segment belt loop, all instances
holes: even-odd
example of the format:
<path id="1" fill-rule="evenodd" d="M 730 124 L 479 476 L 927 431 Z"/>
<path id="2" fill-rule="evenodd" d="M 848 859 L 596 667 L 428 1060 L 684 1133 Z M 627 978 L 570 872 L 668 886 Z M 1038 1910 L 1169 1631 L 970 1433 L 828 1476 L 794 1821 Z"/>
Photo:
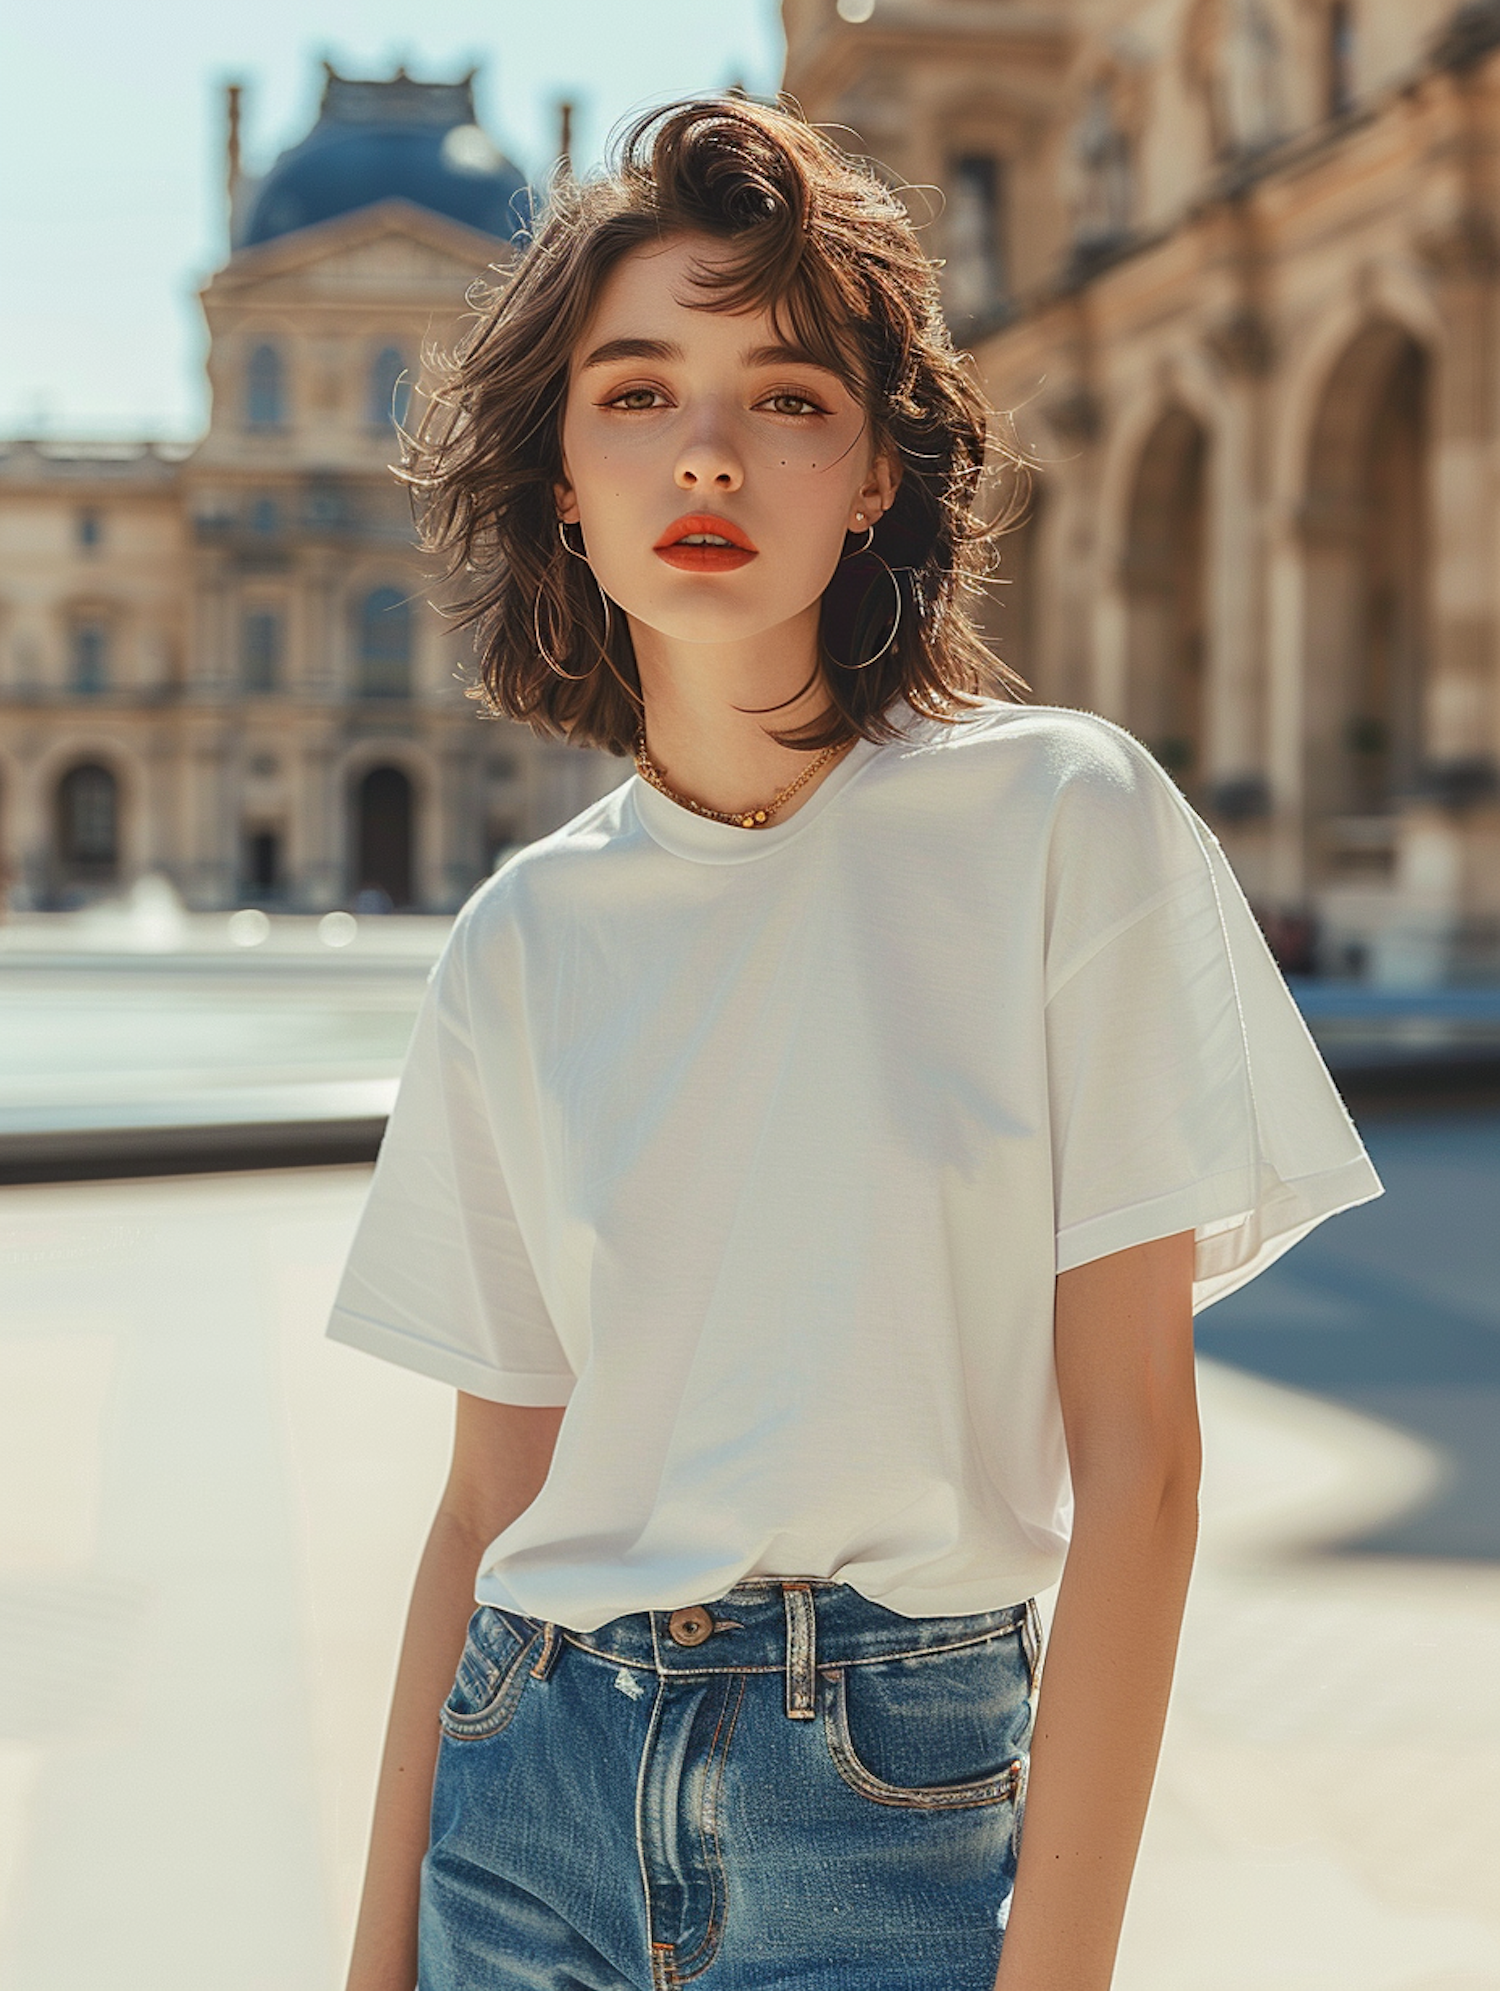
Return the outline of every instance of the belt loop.
<path id="1" fill-rule="evenodd" d="M 530 1670 L 532 1677 L 542 1680 L 547 1679 L 560 1653 L 562 1641 L 558 1634 L 558 1628 L 552 1621 L 544 1624 L 542 1639 L 538 1655 Z"/>
<path id="2" fill-rule="evenodd" d="M 1034 1597 L 1026 1601 L 1022 1632 L 1023 1645 L 1027 1663 L 1030 1692 L 1035 1693 L 1038 1684 L 1044 1640 L 1042 1622 L 1038 1605 Z"/>
<path id="3" fill-rule="evenodd" d="M 811 1588 L 807 1583 L 783 1582 L 782 1587 L 787 1630 L 785 1707 L 787 1716 L 796 1719 L 812 1719 L 815 1715 L 815 1677 L 816 1655 L 815 1613 Z"/>

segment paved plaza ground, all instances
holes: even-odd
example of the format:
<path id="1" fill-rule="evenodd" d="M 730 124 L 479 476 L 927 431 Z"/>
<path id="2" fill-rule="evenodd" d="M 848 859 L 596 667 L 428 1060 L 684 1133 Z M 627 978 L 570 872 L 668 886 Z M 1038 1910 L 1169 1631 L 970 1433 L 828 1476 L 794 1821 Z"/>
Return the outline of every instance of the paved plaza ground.
<path id="1" fill-rule="evenodd" d="M 352 1168 L 0 1191 L 0 1982 L 10 1991 L 337 1991 L 354 1906 L 379 1738 L 406 1589 L 445 1464 L 452 1392 L 321 1340 L 321 1325 L 368 1173 Z M 1391 1123 L 1368 1130 L 1391 1195 L 1326 1227 L 1244 1294 L 1204 1317 L 1205 1531 L 1166 1751 L 1117 1982 L 1132 1991 L 1500 1991 L 1500 1115 Z"/>

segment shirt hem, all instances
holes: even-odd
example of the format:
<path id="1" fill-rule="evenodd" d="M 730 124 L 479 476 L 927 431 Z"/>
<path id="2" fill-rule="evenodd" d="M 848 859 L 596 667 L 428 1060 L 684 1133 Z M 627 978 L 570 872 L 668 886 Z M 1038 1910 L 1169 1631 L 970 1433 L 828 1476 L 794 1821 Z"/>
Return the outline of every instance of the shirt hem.
<path id="1" fill-rule="evenodd" d="M 523 1407 L 558 1407 L 568 1403 L 577 1379 L 541 1372 L 517 1372 L 498 1369 L 457 1352 L 438 1347 L 401 1330 L 340 1308 L 335 1310 L 325 1330 L 327 1338 L 364 1351 L 487 1400 Z"/>
<path id="2" fill-rule="evenodd" d="M 995 1611 L 1019 1608 L 1052 1586 L 1061 1574 L 1064 1553 L 1033 1563 L 1029 1577 L 1019 1574 L 1013 1579 L 973 1578 L 929 1589 L 917 1584 L 899 1582 L 886 1589 L 865 1585 L 847 1571 L 822 1580 L 842 1585 L 875 1605 L 912 1620 L 984 1616 Z M 524 1582 L 513 1586 L 499 1569 L 480 1567 L 473 1592 L 476 1603 L 509 1611 L 583 1635 L 597 1631 L 618 1617 L 651 1611 L 668 1612 L 692 1604 L 715 1604 L 743 1579 L 743 1574 L 719 1585 L 715 1591 L 686 1594 L 675 1588 L 644 1588 L 630 1604 L 617 1597 L 596 1608 L 568 1602 L 543 1582 L 533 1589 Z"/>
<path id="3" fill-rule="evenodd" d="M 1382 1195 L 1384 1189 L 1367 1157 L 1359 1153 L 1334 1168 L 1290 1179 L 1273 1176 L 1257 1185 L 1249 1171 L 1237 1169 L 1061 1230 L 1056 1241 L 1056 1269 L 1059 1274 L 1113 1253 L 1192 1229 L 1198 1234 L 1195 1268 L 1195 1311 L 1245 1284 L 1327 1217 Z"/>

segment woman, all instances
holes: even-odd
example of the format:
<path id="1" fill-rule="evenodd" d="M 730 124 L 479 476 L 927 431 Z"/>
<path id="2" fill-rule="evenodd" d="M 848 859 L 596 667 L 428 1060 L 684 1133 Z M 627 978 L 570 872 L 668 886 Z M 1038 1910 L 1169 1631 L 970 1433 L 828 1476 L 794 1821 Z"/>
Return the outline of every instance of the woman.
<path id="1" fill-rule="evenodd" d="M 464 347 L 414 453 L 431 538 L 466 581 L 492 707 L 572 740 L 636 754 L 635 777 L 497 872 L 460 914 L 424 1008 L 330 1332 L 458 1388 L 454 1460 L 416 1583 L 380 1780 L 350 1991 L 797 1986 L 799 1991 L 1105 1991 L 1150 1787 L 1194 1541 L 1198 1461 L 1190 1319 L 1327 1216 L 1380 1188 L 1211 836 L 1144 750 L 1101 719 L 1010 702 L 963 609 L 986 535 L 975 509 L 985 411 L 943 328 L 933 274 L 900 208 L 875 179 L 790 115 L 734 101 L 682 105 L 635 128 L 611 177 L 565 190 Z M 1032 1747 L 1037 1592 L 1055 1582 L 1067 1553 Z"/>

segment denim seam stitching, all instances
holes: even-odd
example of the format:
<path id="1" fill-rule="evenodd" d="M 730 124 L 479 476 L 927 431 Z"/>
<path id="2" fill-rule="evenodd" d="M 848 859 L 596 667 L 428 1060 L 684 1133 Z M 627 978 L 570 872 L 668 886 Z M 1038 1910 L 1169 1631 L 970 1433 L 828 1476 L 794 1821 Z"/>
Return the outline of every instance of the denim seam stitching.
<path id="1" fill-rule="evenodd" d="M 835 1673 L 831 1679 L 830 1705 L 824 1721 L 831 1758 L 840 1776 L 856 1793 L 892 1807 L 915 1810 L 951 1810 L 987 1806 L 1015 1798 L 1021 1772 L 1021 1759 L 1016 1759 L 995 1776 L 963 1783 L 912 1787 L 897 1786 L 877 1777 L 858 1757 L 849 1731 L 842 1673 Z"/>
<path id="2" fill-rule="evenodd" d="M 466 1716 L 451 1713 L 445 1702 L 439 1711 L 439 1724 L 445 1734 L 460 1742 L 489 1740 L 508 1726 L 513 1717 L 525 1684 L 526 1663 L 541 1636 L 540 1631 L 521 1646 L 508 1664 L 500 1669 L 492 1694 L 482 1710 Z"/>
<path id="3" fill-rule="evenodd" d="M 728 1695 L 721 1711 L 709 1760 L 716 1758 L 711 1786 L 705 1779 L 704 1812 L 699 1828 L 705 1866 L 710 1878 L 710 1911 L 708 1929 L 698 1947 L 680 1962 L 673 1953 L 673 1970 L 679 1984 L 699 1974 L 714 1961 L 728 1916 L 728 1876 L 724 1868 L 717 1827 L 717 1805 L 729 1749 L 744 1695 L 743 1680 L 732 1697 Z M 710 1860 L 706 1838 L 712 1837 L 713 1851 Z M 729 1715 L 727 1732 L 723 1727 L 726 1709 Z M 723 1732 L 723 1747 L 719 1751 L 719 1735 Z"/>
<path id="4" fill-rule="evenodd" d="M 880 1654 L 830 1662 L 828 1670 L 837 1670 L 847 1666 L 860 1666 L 882 1664 L 893 1661 L 933 1656 L 964 1650 L 1002 1638 L 1016 1636 L 1022 1627 L 1019 1619 L 1013 1624 L 997 1627 L 988 1632 L 946 1643 L 905 1649 L 897 1653 Z"/>
<path id="5" fill-rule="evenodd" d="M 649 1947 L 653 1987 L 669 1985 L 672 1971 L 672 1945 L 656 1941 L 653 1928 L 654 1916 L 644 1828 L 644 1803 L 647 1769 L 653 1744 L 659 1732 L 664 1697 L 658 1689 L 643 1740 L 636 1784 L 634 1826 L 647 1938 Z M 664 1966 L 659 1970 L 662 1952 L 666 1952 Z"/>

